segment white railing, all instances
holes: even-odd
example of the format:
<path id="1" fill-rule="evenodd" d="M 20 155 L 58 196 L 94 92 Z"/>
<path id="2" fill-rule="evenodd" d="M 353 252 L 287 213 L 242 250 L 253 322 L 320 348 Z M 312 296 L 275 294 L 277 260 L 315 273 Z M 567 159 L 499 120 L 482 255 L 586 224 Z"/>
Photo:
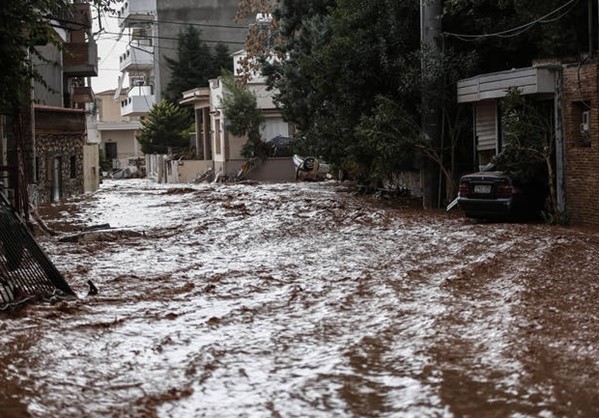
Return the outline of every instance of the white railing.
<path id="1" fill-rule="evenodd" d="M 156 103 L 156 99 L 154 95 L 140 95 L 136 96 L 129 96 L 121 102 L 121 116 L 142 116 L 147 114 L 155 103 Z"/>
<path id="2" fill-rule="evenodd" d="M 126 71 L 131 68 L 136 69 L 149 69 L 153 67 L 154 63 L 153 48 L 148 46 L 137 46 L 128 48 L 119 58 L 120 60 L 120 71 Z"/>

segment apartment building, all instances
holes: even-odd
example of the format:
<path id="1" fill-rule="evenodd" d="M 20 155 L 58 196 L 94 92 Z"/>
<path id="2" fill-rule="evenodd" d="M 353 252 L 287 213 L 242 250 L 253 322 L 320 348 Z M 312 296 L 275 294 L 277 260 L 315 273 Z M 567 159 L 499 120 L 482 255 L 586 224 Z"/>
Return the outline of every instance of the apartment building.
<path id="1" fill-rule="evenodd" d="M 144 117 L 154 104 L 158 102 L 169 81 L 170 73 L 165 58 L 177 58 L 177 34 L 188 25 L 193 25 L 202 31 L 202 40 L 211 46 L 219 42 L 229 45 L 231 50 L 237 50 L 243 46 L 247 29 L 247 22 L 235 23 L 234 18 L 237 8 L 237 0 L 219 0 L 218 2 L 210 0 L 126 0 L 118 12 L 119 24 L 129 42 L 127 49 L 120 57 L 120 72 L 119 85 L 115 93 L 115 99 L 119 99 L 124 90 L 126 97 L 121 100 L 121 115 L 135 118 Z"/>
<path id="2" fill-rule="evenodd" d="M 73 0 L 71 5 L 59 15 L 48 16 L 49 25 L 60 43 L 60 47 L 52 43 L 36 45 L 36 54 L 31 55 L 33 64 L 43 82 L 32 82 L 32 104 L 22 110 L 19 121 L 4 117 L 0 120 L 1 151 L 0 156 L 0 185 L 17 210 L 27 212 L 30 202 L 35 205 L 59 201 L 67 197 L 97 189 L 99 182 L 99 171 L 96 146 L 88 143 L 85 121 L 86 110 L 94 99 L 90 80 L 98 74 L 97 47 L 92 34 L 92 14 L 90 5 L 87 1 Z"/>

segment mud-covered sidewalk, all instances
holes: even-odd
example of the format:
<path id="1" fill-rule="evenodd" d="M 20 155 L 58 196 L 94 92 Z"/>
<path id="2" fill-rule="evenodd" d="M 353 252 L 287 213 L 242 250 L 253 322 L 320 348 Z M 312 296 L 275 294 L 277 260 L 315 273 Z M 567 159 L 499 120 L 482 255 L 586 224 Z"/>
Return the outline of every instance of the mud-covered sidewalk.
<path id="1" fill-rule="evenodd" d="M 98 193 L 41 212 L 49 227 L 66 233 L 102 223 L 138 233 L 98 235 L 97 239 L 63 243 L 52 236 L 39 241 L 78 294 L 80 299 L 32 306 L 0 318 L 0 416 L 13 417 L 485 417 L 599 417 L 599 280 L 599 234 L 588 230 L 532 224 L 472 223 L 454 214 L 425 212 L 354 195 L 337 183 L 266 185 L 158 185 L 142 180 L 106 181 Z M 95 282 L 100 294 L 87 297 L 87 280 Z"/>

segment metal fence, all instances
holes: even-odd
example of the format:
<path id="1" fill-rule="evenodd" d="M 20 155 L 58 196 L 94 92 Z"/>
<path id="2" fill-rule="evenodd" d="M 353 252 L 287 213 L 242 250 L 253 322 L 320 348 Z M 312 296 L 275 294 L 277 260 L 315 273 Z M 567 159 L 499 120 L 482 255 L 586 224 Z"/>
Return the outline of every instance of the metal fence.
<path id="1" fill-rule="evenodd" d="M 33 296 L 74 295 L 73 291 L 60 273 L 39 246 L 30 232 L 17 215 L 4 195 L 0 191 L 0 307 L 4 307 L 12 303 L 18 302 Z"/>

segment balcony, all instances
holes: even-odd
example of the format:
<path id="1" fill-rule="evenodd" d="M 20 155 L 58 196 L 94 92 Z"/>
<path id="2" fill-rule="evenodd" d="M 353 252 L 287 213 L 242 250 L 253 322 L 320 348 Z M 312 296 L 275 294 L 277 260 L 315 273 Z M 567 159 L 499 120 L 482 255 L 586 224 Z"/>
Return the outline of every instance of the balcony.
<path id="1" fill-rule="evenodd" d="M 70 101 L 72 105 L 77 104 L 81 104 L 90 103 L 94 101 L 94 95 L 91 87 L 85 86 L 71 86 L 70 93 Z"/>
<path id="2" fill-rule="evenodd" d="M 145 116 L 156 102 L 156 99 L 151 86 L 137 86 L 130 89 L 128 97 L 121 101 L 121 116 Z"/>
<path id="3" fill-rule="evenodd" d="M 117 13 L 120 28 L 136 26 L 138 24 L 150 22 L 153 20 L 157 9 L 156 4 L 156 0 L 127 0 L 122 7 Z"/>
<path id="4" fill-rule="evenodd" d="M 63 61 L 63 71 L 66 76 L 71 77 L 94 77 L 98 75 L 98 58 L 97 45 L 92 38 L 88 43 L 76 43 L 70 42 L 64 44 Z"/>
<path id="5" fill-rule="evenodd" d="M 153 48 L 148 46 L 131 47 L 120 56 L 120 71 L 140 71 L 153 69 L 154 64 L 154 57 L 152 51 Z"/>

